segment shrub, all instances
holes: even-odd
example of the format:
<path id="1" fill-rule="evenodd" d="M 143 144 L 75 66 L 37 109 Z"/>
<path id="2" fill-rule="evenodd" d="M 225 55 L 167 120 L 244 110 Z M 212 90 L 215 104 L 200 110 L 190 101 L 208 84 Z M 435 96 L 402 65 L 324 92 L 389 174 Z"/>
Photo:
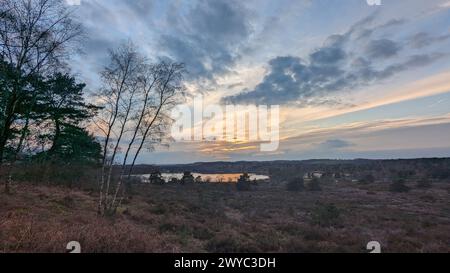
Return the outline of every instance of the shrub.
<path id="1" fill-rule="evenodd" d="M 238 191 L 247 191 L 251 190 L 251 186 L 250 179 L 249 175 L 247 173 L 243 173 L 245 174 L 241 175 L 237 182 L 236 186 Z"/>
<path id="2" fill-rule="evenodd" d="M 213 237 L 206 243 L 206 247 L 207 251 L 214 253 L 239 253 L 258 252 L 262 251 L 258 247 L 255 241 L 251 241 L 245 236 L 234 231 L 226 231 L 217 234 Z"/>
<path id="3" fill-rule="evenodd" d="M 186 171 L 185 171 L 181 180 L 181 184 L 193 184 L 195 181 L 194 176 L 190 173 L 192 172 Z"/>
<path id="4" fill-rule="evenodd" d="M 390 191 L 393 192 L 401 193 L 402 192 L 407 192 L 411 189 L 405 185 L 405 180 L 403 179 L 398 179 L 391 183 L 390 187 Z"/>
<path id="5" fill-rule="evenodd" d="M 180 180 L 174 177 L 170 179 L 168 183 L 171 184 L 180 184 L 181 183 Z"/>
<path id="6" fill-rule="evenodd" d="M 315 177 L 307 184 L 307 189 L 311 191 L 321 191 L 322 189 L 320 185 L 320 181 L 319 178 Z"/>
<path id="7" fill-rule="evenodd" d="M 286 189 L 289 191 L 300 191 L 304 190 L 304 180 L 301 178 L 292 178 L 291 181 L 290 179 L 286 185 Z"/>
<path id="8" fill-rule="evenodd" d="M 375 182 L 375 177 L 371 174 L 366 174 L 368 175 L 364 175 L 360 181 L 360 183 L 365 184 L 370 184 Z"/>
<path id="9" fill-rule="evenodd" d="M 424 178 L 422 179 L 417 182 L 417 186 L 418 188 L 422 188 L 424 189 L 431 188 L 432 186 L 432 182 L 428 179 Z"/>
<path id="10" fill-rule="evenodd" d="M 203 181 L 201 176 L 197 176 L 195 179 L 195 183 L 202 183 Z"/>
<path id="11" fill-rule="evenodd" d="M 28 182 L 38 185 L 41 184 L 66 186 L 71 188 L 90 189 L 94 189 L 98 186 L 96 182 L 98 169 L 94 166 L 83 164 L 74 164 L 76 163 L 66 164 L 62 163 L 58 164 L 50 162 L 28 162 L 19 164 L 13 167 L 12 172 L 12 177 L 13 181 Z"/>
<path id="12" fill-rule="evenodd" d="M 160 185 L 164 185 L 165 183 L 164 178 L 163 180 L 162 175 L 160 171 L 155 171 L 150 174 L 149 182 L 153 184 Z"/>
<path id="13" fill-rule="evenodd" d="M 319 204 L 314 210 L 312 213 L 312 220 L 313 224 L 319 225 L 324 227 L 336 225 L 339 221 L 341 212 L 340 211 L 334 204 L 330 204 L 322 205 L 324 204 Z"/>
<path id="14" fill-rule="evenodd" d="M 150 210 L 152 213 L 160 215 L 164 215 L 167 211 L 165 207 L 163 206 L 165 205 L 160 204 L 154 207 Z"/>
<path id="15" fill-rule="evenodd" d="M 428 203 L 434 203 L 438 200 L 433 196 L 429 195 L 423 195 L 425 196 L 421 196 L 420 199 L 421 200 Z"/>
<path id="16" fill-rule="evenodd" d="M 135 190 L 135 186 L 138 185 L 142 183 L 142 178 L 138 176 L 131 176 L 131 177 L 124 180 L 124 187 L 125 193 L 129 195 L 133 195 L 137 193 Z"/>

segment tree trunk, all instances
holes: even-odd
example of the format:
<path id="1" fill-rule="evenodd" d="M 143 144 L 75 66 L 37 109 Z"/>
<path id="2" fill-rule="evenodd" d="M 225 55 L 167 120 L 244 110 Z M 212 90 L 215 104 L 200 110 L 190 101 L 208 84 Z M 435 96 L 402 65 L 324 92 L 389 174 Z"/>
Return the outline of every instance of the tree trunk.
<path id="1" fill-rule="evenodd" d="M 57 143 L 59 139 L 61 133 L 60 124 L 59 120 L 57 119 L 54 120 L 55 124 L 55 134 L 52 141 L 52 145 L 50 149 L 49 148 L 49 153 L 50 155 L 54 154 L 55 151 L 57 147 Z"/>
<path id="2" fill-rule="evenodd" d="M 5 184 L 4 191 L 6 194 L 10 194 L 11 193 L 10 188 L 11 181 L 12 177 L 11 179 L 11 174 L 9 174 L 7 178 L 5 180 Z"/>
<path id="3" fill-rule="evenodd" d="M 14 94 L 13 97 L 7 106 L 6 111 L 7 114 L 5 120 L 4 125 L 1 131 L 0 138 L 0 164 L 2 164 L 4 157 L 4 153 L 6 146 L 6 144 L 10 136 L 11 130 L 11 126 L 13 122 L 14 117 L 14 113 L 16 105 L 16 101 L 15 96 Z"/>
<path id="4" fill-rule="evenodd" d="M 122 126 L 121 131 L 120 131 L 116 145 L 114 149 L 112 157 L 109 171 L 107 181 L 107 190 L 109 191 L 110 182 L 114 164 L 114 160 L 125 130 L 128 119 L 133 102 L 134 93 L 133 93 L 130 98 L 129 102 L 127 106 L 126 112 Z M 117 183 L 115 192 L 113 198 L 109 207 L 110 212 L 113 213 L 114 209 L 114 205 L 116 201 L 117 196 L 121 186 L 122 180 L 120 176 L 118 183 Z"/>

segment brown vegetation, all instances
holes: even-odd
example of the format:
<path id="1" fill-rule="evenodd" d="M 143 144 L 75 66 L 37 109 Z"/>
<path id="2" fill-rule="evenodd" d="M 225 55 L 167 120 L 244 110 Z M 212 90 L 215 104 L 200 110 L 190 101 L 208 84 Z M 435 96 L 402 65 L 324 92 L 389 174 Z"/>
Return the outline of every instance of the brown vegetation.
<path id="1" fill-rule="evenodd" d="M 65 245 L 71 240 L 80 241 L 83 252 L 366 252 L 365 245 L 370 241 L 375 240 L 381 242 L 383 252 L 449 252 L 450 211 L 448 204 L 448 185 L 442 182 L 426 190 L 413 187 L 409 193 L 393 193 L 389 191 L 389 184 L 376 182 L 367 184 L 344 182 L 339 185 L 322 185 L 322 192 L 299 191 L 291 192 L 284 187 L 261 183 L 251 191 L 239 192 L 234 184 L 150 185 L 133 185 L 133 196 L 124 200 L 115 218 L 99 217 L 96 213 L 97 191 L 73 190 L 66 187 L 35 185 L 24 183 L 13 183 L 13 195 L 0 195 L 0 252 L 66 252 Z"/>

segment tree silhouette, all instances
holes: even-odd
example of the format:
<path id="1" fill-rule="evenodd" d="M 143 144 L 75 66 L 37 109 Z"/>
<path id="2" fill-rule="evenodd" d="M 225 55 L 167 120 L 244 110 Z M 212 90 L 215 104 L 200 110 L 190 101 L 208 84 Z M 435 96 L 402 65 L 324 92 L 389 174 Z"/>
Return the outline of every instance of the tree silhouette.
<path id="1" fill-rule="evenodd" d="M 184 184 L 193 184 L 195 182 L 194 177 L 191 173 L 192 172 L 186 171 L 185 171 L 181 180 L 181 183 Z"/>
<path id="2" fill-rule="evenodd" d="M 320 185 L 320 179 L 316 177 L 313 177 L 311 181 L 308 184 L 308 190 L 313 191 L 321 191 L 322 189 Z"/>
<path id="3" fill-rule="evenodd" d="M 198 183 L 202 183 L 203 181 L 201 176 L 197 176 L 195 179 L 195 182 Z"/>
<path id="4" fill-rule="evenodd" d="M 0 66 L 2 77 L 7 77 L 7 85 L 3 79 L 1 88 L 2 93 L 2 113 L 0 125 L 0 165 L 4 159 L 4 153 L 8 149 L 17 153 L 22 150 L 30 126 L 30 114 L 35 105 L 37 93 L 30 85 L 31 78 L 46 76 L 62 68 L 68 53 L 68 49 L 83 32 L 81 25 L 74 20 L 71 12 L 63 0 L 32 0 L 26 1 L 2 0 L 0 7 L 1 18 L 0 23 Z M 12 149 L 7 147 L 8 141 L 19 134 L 19 140 L 14 143 L 16 147 Z"/>
<path id="5" fill-rule="evenodd" d="M 243 173 L 245 174 L 241 175 L 237 182 L 236 186 L 239 191 L 249 191 L 251 188 L 250 178 L 248 174 L 247 173 Z"/>
<path id="6" fill-rule="evenodd" d="M 155 171 L 150 174 L 149 182 L 153 184 L 161 185 L 165 184 L 165 182 L 160 171 Z"/>
<path id="7" fill-rule="evenodd" d="M 50 148 L 46 153 L 47 156 L 51 157 L 60 153 L 65 154 L 71 145 L 71 141 L 75 145 L 82 145 L 77 148 L 84 150 L 89 154 L 95 150 L 97 145 L 93 143 L 88 143 L 94 141 L 84 129 L 80 127 L 82 123 L 94 116 L 98 108 L 85 102 L 83 95 L 83 91 L 85 84 L 76 83 L 75 78 L 67 74 L 63 74 L 57 73 L 40 84 L 35 111 L 35 118 L 40 125 L 47 125 L 48 129 L 46 133 L 40 134 L 41 139 L 47 138 L 51 144 Z M 93 150 L 83 149 L 84 144 L 86 148 L 90 146 Z M 93 159 L 97 160 L 99 155 L 95 155 Z"/>

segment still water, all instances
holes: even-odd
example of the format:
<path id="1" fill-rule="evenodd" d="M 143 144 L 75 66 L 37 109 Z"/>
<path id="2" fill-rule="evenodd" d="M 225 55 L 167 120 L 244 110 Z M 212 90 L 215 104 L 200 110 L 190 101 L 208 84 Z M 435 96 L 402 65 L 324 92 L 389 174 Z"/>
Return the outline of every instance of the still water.
<path id="1" fill-rule="evenodd" d="M 214 174 L 192 173 L 193 177 L 195 178 L 199 176 L 200 176 L 203 182 L 226 182 L 233 183 L 237 182 L 237 181 L 242 174 L 243 173 L 236 173 Z M 181 179 L 183 177 L 183 173 L 162 173 L 162 177 L 165 181 L 169 181 L 173 178 Z M 269 176 L 249 173 L 250 179 L 251 181 L 256 180 L 264 180 L 269 179 Z M 150 176 L 150 174 L 146 174 L 144 175 L 139 176 L 146 182 Z"/>

